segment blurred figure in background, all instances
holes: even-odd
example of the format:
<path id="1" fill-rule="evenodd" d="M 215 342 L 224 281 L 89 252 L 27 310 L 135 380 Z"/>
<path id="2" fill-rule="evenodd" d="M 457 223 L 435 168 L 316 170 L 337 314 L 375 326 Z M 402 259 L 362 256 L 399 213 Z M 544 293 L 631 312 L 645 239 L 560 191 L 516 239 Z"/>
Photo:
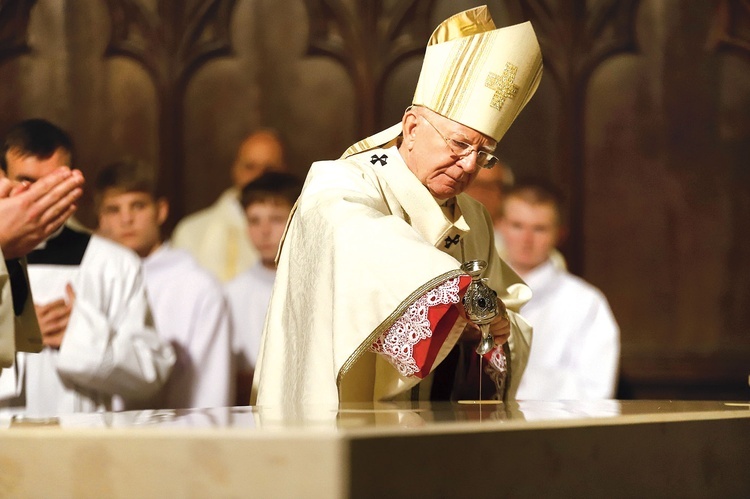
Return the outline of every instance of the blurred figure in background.
<path id="1" fill-rule="evenodd" d="M 292 174 L 283 172 L 267 171 L 244 187 L 241 194 L 241 203 L 245 211 L 248 223 L 248 235 L 252 243 L 259 253 L 260 259 L 250 268 L 236 277 L 226 285 L 226 291 L 232 313 L 234 338 L 233 342 L 237 369 L 237 399 L 235 405 L 249 405 L 254 369 L 257 357 L 266 314 L 276 274 L 276 256 L 290 212 L 302 188 L 302 182 Z"/>
<path id="2" fill-rule="evenodd" d="M 7 369 L 2 378 L 15 378 L 15 386 L 4 385 L 0 393 L 0 410 L 35 417 L 47 417 L 65 413 L 123 409 L 138 406 L 158 391 L 167 379 L 175 360 L 173 348 L 160 339 L 153 326 L 138 258 L 131 251 L 100 237 L 62 226 L 28 255 L 28 272 L 44 348 L 39 354 L 18 354 L 15 369 Z M 33 182 L 72 162 L 73 146 L 68 134 L 48 121 L 33 118 L 19 123 L 6 135 L 2 153 L 3 167 L 11 180 Z"/>
<path id="3" fill-rule="evenodd" d="M 554 186 L 542 180 L 518 181 L 505 195 L 502 218 L 499 225 L 506 248 L 506 260 L 532 290 L 532 298 L 522 309 L 523 315 L 533 326 L 534 338 L 528 364 L 518 391 L 518 399 L 558 400 L 603 399 L 615 397 L 620 349 L 619 330 L 606 299 L 600 290 L 555 265 L 549 256 L 560 238 L 562 196 Z"/>
<path id="4" fill-rule="evenodd" d="M 171 376 L 159 395 L 149 405 L 153 407 L 170 408 L 222 407 L 232 405 L 234 377 L 232 366 L 229 314 L 220 283 L 207 271 L 198 265 L 190 254 L 183 250 L 174 249 L 162 241 L 160 230 L 168 215 L 168 201 L 158 193 L 152 169 L 137 161 L 123 160 L 105 167 L 98 175 L 95 186 L 99 233 L 135 251 L 142 259 L 148 297 L 158 332 L 162 339 L 171 343 L 177 354 L 177 361 Z"/>
<path id="5" fill-rule="evenodd" d="M 514 175 L 512 169 L 505 163 L 499 162 L 495 168 L 480 170 L 474 182 L 467 188 L 466 193 L 473 197 L 486 207 L 493 222 L 495 246 L 501 258 L 507 261 L 507 254 L 500 226 L 503 212 L 503 204 L 505 192 L 512 188 L 514 183 Z M 568 268 L 564 257 L 558 249 L 553 247 L 550 253 L 550 259 L 556 267 L 563 270 Z"/>
<path id="6" fill-rule="evenodd" d="M 239 202 L 241 188 L 267 170 L 286 170 L 286 164 L 284 147 L 279 135 L 272 130 L 262 129 L 247 136 L 241 144 L 231 169 L 232 187 L 226 190 L 212 206 L 188 216 L 177 224 L 171 238 L 171 244 L 176 248 L 183 248 L 189 251 L 203 267 L 215 274 L 221 282 L 226 282 L 253 265 L 258 260 L 258 253 L 246 237 L 247 221 Z"/>
<path id="7" fill-rule="evenodd" d="M 487 209 L 493 222 L 496 248 L 502 257 L 504 249 L 504 245 L 499 227 L 500 220 L 502 215 L 502 209 L 504 192 L 513 185 L 514 179 L 513 173 L 510 167 L 501 161 L 494 168 L 488 169 L 480 169 L 475 180 L 465 191 L 469 195 L 484 205 Z"/>

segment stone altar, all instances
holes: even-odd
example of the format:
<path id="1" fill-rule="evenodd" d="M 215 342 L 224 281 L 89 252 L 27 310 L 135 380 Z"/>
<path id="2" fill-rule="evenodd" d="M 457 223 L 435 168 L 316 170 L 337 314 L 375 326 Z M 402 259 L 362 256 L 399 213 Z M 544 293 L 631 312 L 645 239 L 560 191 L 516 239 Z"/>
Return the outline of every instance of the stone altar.
<path id="1" fill-rule="evenodd" d="M 501 404 L 395 403 L 333 407 L 306 407 L 282 412 L 250 407 L 191 410 L 163 410 L 71 415 L 49 420 L 0 419 L 0 497 L 319 497 L 323 498 L 370 497 L 750 497 L 750 404 L 743 402 L 613 401 L 591 402 L 521 402 Z"/>

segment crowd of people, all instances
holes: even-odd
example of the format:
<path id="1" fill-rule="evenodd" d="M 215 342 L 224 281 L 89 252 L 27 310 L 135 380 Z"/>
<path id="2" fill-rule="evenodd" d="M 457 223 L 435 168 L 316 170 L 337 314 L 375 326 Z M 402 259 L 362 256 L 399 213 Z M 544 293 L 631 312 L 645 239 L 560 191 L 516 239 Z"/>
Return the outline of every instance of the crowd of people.
<path id="1" fill-rule="evenodd" d="M 170 203 L 159 190 L 154 165 L 126 158 L 102 167 L 92 182 L 98 227 L 82 231 L 70 222 L 84 185 L 69 134 L 43 118 L 17 123 L 3 138 L 0 186 L 0 289 L 0 413 L 43 418 L 63 413 L 152 408 L 190 408 L 254 404 L 273 407 L 383 400 L 538 399 L 613 398 L 619 360 L 619 330 L 602 292 L 566 271 L 564 259 L 556 249 L 562 233 L 563 201 L 554 186 L 541 181 L 515 180 L 510 168 L 493 155 L 498 143 L 537 89 L 542 71 L 541 53 L 530 23 L 497 29 L 485 7 L 459 13 L 440 24 L 430 40 L 414 98 L 399 123 L 350 147 L 339 160 L 313 163 L 304 183 L 288 170 L 284 143 L 273 129 L 256 130 L 242 141 L 231 169 L 232 185 L 211 207 L 182 219 L 169 239 L 162 234 Z M 494 292 L 500 312 L 481 324 L 472 322 L 463 300 L 473 280 L 462 264 L 481 261 L 484 281 Z M 482 335 L 491 335 L 492 349 L 480 355 L 475 349 Z"/>

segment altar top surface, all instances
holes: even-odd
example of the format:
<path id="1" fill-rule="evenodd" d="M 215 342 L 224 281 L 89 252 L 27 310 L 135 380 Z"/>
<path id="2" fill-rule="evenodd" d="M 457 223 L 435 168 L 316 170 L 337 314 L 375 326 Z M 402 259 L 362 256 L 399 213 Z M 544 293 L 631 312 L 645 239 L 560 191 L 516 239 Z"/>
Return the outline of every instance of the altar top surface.
<path id="1" fill-rule="evenodd" d="M 337 407 L 307 406 L 278 410 L 262 407 L 235 407 L 202 409 L 129 411 L 116 413 L 70 414 L 52 418 L 14 417 L 0 417 L 0 435 L 14 429 L 83 430 L 111 431 L 116 430 L 137 431 L 166 430 L 199 432 L 203 430 L 258 434 L 282 431 L 294 433 L 354 435 L 377 433 L 493 431 L 685 421 L 750 418 L 750 402 L 696 401 L 627 401 L 605 400 L 601 401 L 523 401 L 507 403 L 402 403 L 348 404 Z"/>
<path id="2" fill-rule="evenodd" d="M 523 401 L 504 404 L 394 403 L 347 405 L 339 407 L 300 407 L 277 410 L 261 407 L 137 411 L 67 415 L 46 419 L 0 418 L 0 497 L 234 497 L 366 498 L 397 497 L 465 497 L 468 489 L 476 499 L 502 497 L 750 497 L 747 469 L 750 465 L 750 402 L 626 401 L 609 400 L 596 402 Z M 408 457 L 418 456 L 419 466 L 403 466 Z"/>

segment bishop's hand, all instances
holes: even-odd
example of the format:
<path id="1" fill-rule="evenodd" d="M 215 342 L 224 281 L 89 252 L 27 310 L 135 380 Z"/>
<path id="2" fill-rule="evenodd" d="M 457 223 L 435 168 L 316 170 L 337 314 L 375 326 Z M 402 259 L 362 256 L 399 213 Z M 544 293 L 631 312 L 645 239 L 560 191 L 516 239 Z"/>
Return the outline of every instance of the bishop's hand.
<path id="1" fill-rule="evenodd" d="M 505 344 L 509 338 L 511 330 L 510 322 L 504 304 L 498 298 L 498 309 L 504 311 L 495 316 L 489 324 L 489 333 L 493 338 L 494 342 L 494 346 L 499 346 Z M 461 340 L 477 343 L 481 340 L 482 335 L 480 327 L 469 319 L 461 306 L 461 314 L 468 322 L 461 336 Z"/>
<path id="2" fill-rule="evenodd" d="M 463 263 L 461 269 L 472 277 L 472 281 L 467 288 L 462 300 L 465 317 L 479 327 L 480 333 L 476 352 L 481 355 L 488 353 L 499 344 L 503 344 L 508 339 L 510 332 L 510 326 L 505 305 L 497 296 L 496 291 L 489 287 L 486 279 L 481 277 L 488 264 L 484 260 L 473 260 Z"/>

